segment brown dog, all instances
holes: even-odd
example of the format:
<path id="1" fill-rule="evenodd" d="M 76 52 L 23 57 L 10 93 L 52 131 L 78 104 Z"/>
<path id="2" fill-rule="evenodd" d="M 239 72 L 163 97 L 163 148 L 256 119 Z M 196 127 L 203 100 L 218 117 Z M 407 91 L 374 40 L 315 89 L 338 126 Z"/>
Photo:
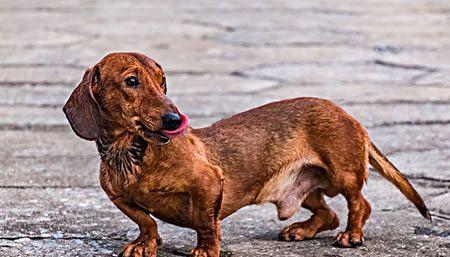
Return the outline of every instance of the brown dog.
<path id="1" fill-rule="evenodd" d="M 87 70 L 81 82 L 72 94 L 64 107 L 64 111 L 75 133 L 82 138 L 95 141 L 101 158 L 100 175 L 101 186 L 115 205 L 140 227 L 140 236 L 123 248 L 121 256 L 156 256 L 157 249 L 161 242 L 155 221 L 149 214 L 169 223 L 194 229 L 198 236 L 197 247 L 191 252 L 191 256 L 219 257 L 220 221 L 246 205 L 270 202 L 276 204 L 279 219 L 287 219 L 297 212 L 300 207 L 308 208 L 313 214 L 307 221 L 297 222 L 285 228 L 279 235 L 280 240 L 302 240 L 314 237 L 319 232 L 337 228 L 340 221 L 324 200 L 324 194 L 331 197 L 342 194 L 347 201 L 349 210 L 347 228 L 336 236 L 336 245 L 343 247 L 353 247 L 363 244 L 363 226 L 371 211 L 370 205 L 361 193 L 361 189 L 368 176 L 369 163 L 384 177 L 394 184 L 418 209 L 425 218 L 432 219 L 420 196 L 407 180 L 372 143 L 363 127 L 342 109 L 329 101 L 315 98 L 299 98 L 272 103 L 244 112 L 201 129 L 193 129 L 188 126 L 187 117 L 181 113 L 166 95 L 166 86 L 164 74 L 160 66 L 150 58 L 136 53 L 115 53 L 107 56 L 92 68 Z"/>

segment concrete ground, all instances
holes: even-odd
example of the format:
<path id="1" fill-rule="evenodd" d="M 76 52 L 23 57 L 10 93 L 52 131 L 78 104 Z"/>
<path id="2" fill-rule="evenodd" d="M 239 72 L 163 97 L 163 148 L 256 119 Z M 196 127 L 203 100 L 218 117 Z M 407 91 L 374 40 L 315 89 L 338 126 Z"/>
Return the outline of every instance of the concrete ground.
<path id="1" fill-rule="evenodd" d="M 300 96 L 314 96 L 333 99 L 364 124 L 375 142 L 408 177 L 424 197 L 433 215 L 433 223 L 426 221 L 392 185 L 377 175 L 371 175 L 365 193 L 373 207 L 373 212 L 365 228 L 366 245 L 358 249 L 340 249 L 332 247 L 334 235 L 345 227 L 346 205 L 342 197 L 328 199 L 342 219 L 340 230 L 323 233 L 313 240 L 291 243 L 276 241 L 277 234 L 285 225 L 308 217 L 309 213 L 305 210 L 286 222 L 277 221 L 274 206 L 250 206 L 229 217 L 223 224 L 223 256 L 450 256 L 450 4 L 449 0 L 289 1 L 90 1 L 86 0 L 56 1 L 0 0 L 0 256 L 115 256 L 121 246 L 136 236 L 138 228 L 113 206 L 99 187 L 97 176 L 98 160 L 94 144 L 77 138 L 68 126 L 61 107 L 87 67 L 93 65 L 105 54 L 115 51 L 138 51 L 153 57 L 164 67 L 168 75 L 169 95 L 191 118 L 193 126 L 203 126 L 223 117 L 278 99 Z M 195 235 L 193 231 L 158 222 L 165 243 L 158 256 L 184 256 L 195 243 Z"/>

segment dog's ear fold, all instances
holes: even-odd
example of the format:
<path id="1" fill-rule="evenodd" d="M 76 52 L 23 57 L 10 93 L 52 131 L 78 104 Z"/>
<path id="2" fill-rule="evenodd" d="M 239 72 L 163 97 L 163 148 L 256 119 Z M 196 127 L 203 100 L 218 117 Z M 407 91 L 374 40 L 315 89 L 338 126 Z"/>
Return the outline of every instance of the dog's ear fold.
<path id="1" fill-rule="evenodd" d="M 99 77 L 99 72 L 97 66 L 87 69 L 83 76 L 82 80 L 72 93 L 63 108 L 63 110 L 75 134 L 84 139 L 92 141 L 98 138 L 99 134 L 100 113 L 98 104 L 93 93 L 93 87 L 98 83 Z"/>

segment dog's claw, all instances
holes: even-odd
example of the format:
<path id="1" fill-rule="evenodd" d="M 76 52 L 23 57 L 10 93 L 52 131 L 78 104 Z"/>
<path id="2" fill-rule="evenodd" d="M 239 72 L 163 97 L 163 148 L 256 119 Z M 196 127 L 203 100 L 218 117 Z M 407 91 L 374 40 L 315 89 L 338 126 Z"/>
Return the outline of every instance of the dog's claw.
<path id="1" fill-rule="evenodd" d="M 346 231 L 344 232 L 340 232 L 336 237 L 335 241 L 333 245 L 336 247 L 343 248 L 355 248 L 363 245 L 363 237 L 361 233 Z"/>
<path id="2" fill-rule="evenodd" d="M 156 254 L 158 246 L 158 240 L 152 239 L 138 239 L 134 241 L 125 246 L 121 252 L 118 256 L 121 257 L 156 257 Z"/>
<path id="3" fill-rule="evenodd" d="M 278 239 L 282 241 L 300 241 L 312 238 L 317 234 L 315 232 L 308 228 L 310 228 L 310 223 L 306 222 L 299 222 L 297 223 L 291 224 L 291 225 L 287 227 L 278 235 Z"/>
<path id="4" fill-rule="evenodd" d="M 208 254 L 204 250 L 200 248 L 198 248 L 191 250 L 191 251 L 189 255 L 189 257 L 208 257 Z"/>
<path id="5" fill-rule="evenodd" d="M 219 257 L 220 253 L 219 249 L 210 249 L 196 248 L 190 251 L 189 257 Z"/>
<path id="6" fill-rule="evenodd" d="M 350 239 L 350 243 L 353 247 L 357 247 L 362 246 L 364 241 L 363 237 L 360 238 L 356 240 L 355 239 L 351 237 Z"/>

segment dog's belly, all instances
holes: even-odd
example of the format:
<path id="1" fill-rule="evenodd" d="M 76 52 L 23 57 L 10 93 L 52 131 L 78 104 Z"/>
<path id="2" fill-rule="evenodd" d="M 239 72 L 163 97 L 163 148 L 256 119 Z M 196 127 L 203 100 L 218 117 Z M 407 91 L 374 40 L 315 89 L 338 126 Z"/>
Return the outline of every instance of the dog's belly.
<path id="1" fill-rule="evenodd" d="M 259 193 L 256 201 L 258 204 L 270 202 L 276 205 L 279 219 L 284 220 L 289 218 L 295 214 L 301 206 L 304 199 L 313 191 L 320 188 L 327 188 L 329 181 L 325 170 L 315 166 L 309 166 L 309 163 L 302 160 L 298 160 L 287 165 L 274 175 L 264 186 Z"/>

